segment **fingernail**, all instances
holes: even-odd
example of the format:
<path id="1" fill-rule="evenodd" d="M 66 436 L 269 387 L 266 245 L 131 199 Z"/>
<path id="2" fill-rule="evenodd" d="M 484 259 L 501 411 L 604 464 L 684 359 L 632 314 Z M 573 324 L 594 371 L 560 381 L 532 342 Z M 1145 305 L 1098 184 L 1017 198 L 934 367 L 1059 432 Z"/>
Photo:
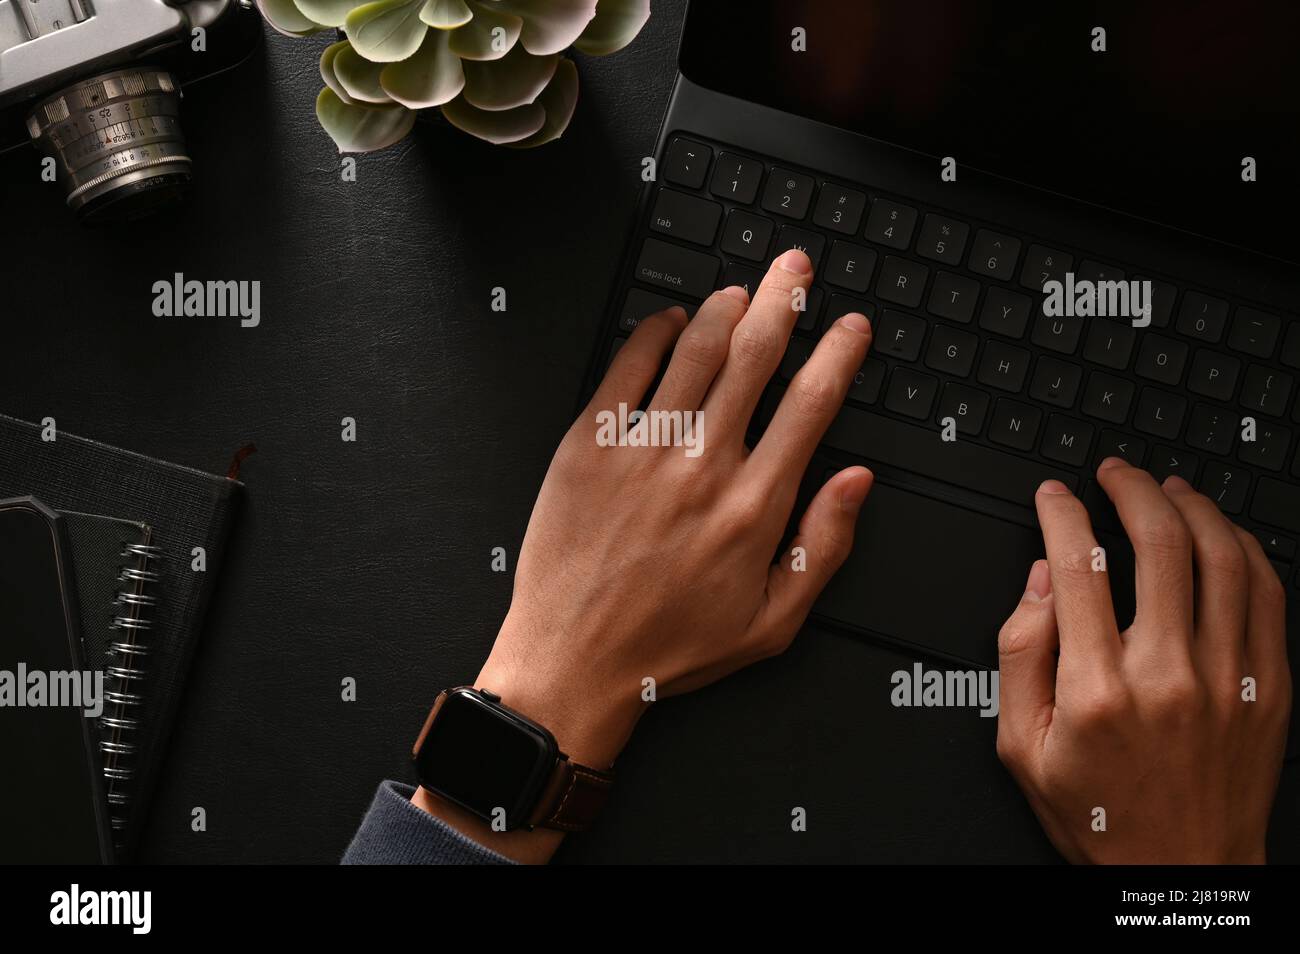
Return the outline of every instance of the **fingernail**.
<path id="1" fill-rule="evenodd" d="M 1032 566 L 1028 579 L 1024 596 L 1039 602 L 1046 597 L 1050 591 L 1050 570 L 1046 560 L 1038 560 Z"/>
<path id="2" fill-rule="evenodd" d="M 1176 475 L 1169 475 L 1163 483 L 1163 487 L 1167 490 L 1179 493 L 1195 492 L 1193 487 L 1184 479 Z"/>
<path id="3" fill-rule="evenodd" d="M 795 274 L 806 275 L 812 272 L 811 261 L 805 253 L 800 250 L 791 248 L 775 259 L 774 265 L 784 270 Z"/>
<path id="4" fill-rule="evenodd" d="M 749 304 L 750 298 L 743 286 L 733 285 L 722 289 L 722 293 L 727 295 L 745 304 Z"/>
<path id="5" fill-rule="evenodd" d="M 865 335 L 871 335 L 871 327 L 870 323 L 863 315 L 856 313 L 848 313 L 840 319 L 840 324 L 853 331 Z"/>
<path id="6" fill-rule="evenodd" d="M 1058 480 L 1050 479 L 1043 482 L 1038 489 L 1038 493 L 1053 494 L 1070 494 L 1071 492 L 1067 486 Z"/>
<path id="7" fill-rule="evenodd" d="M 872 481 L 871 471 L 864 471 L 856 474 L 853 479 L 846 481 L 840 495 L 840 506 L 842 511 L 855 513 L 859 510 L 869 491 Z"/>
<path id="8" fill-rule="evenodd" d="M 1121 457 L 1111 456 L 1104 459 L 1099 466 L 1098 471 L 1104 471 L 1116 467 L 1126 467 L 1130 465 Z"/>

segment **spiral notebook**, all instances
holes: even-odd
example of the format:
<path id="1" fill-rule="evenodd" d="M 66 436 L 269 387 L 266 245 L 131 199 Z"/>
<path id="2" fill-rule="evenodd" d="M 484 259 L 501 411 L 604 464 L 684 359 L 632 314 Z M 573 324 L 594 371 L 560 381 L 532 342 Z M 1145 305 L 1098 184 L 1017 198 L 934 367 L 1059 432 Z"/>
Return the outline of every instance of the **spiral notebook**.
<path id="1" fill-rule="evenodd" d="M 119 860 L 130 859 L 146 822 L 150 798 L 161 771 L 166 743 L 201 628 L 203 615 L 213 593 L 242 483 L 230 477 L 216 476 L 61 432 L 52 440 L 43 440 L 40 426 L 0 415 L 0 498 L 30 495 L 61 511 L 67 521 L 83 625 L 82 630 L 87 666 L 106 671 L 105 708 L 100 720 L 99 743 Z M 204 571 L 195 571 L 192 556 L 196 547 L 204 550 Z"/>

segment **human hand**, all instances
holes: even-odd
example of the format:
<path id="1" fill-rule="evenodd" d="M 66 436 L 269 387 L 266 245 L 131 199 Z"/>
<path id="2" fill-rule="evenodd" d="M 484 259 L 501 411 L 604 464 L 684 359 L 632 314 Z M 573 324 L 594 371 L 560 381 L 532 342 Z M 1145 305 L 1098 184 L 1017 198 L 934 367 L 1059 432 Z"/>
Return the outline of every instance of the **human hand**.
<path id="1" fill-rule="evenodd" d="M 1292 691 L 1286 652 L 1284 589 L 1255 537 L 1228 521 L 1213 502 L 1176 476 L 1160 485 L 1147 473 L 1111 457 L 1098 470 L 1098 480 L 1113 502 L 1135 551 L 1137 612 L 1131 628 L 1118 632 L 1106 571 L 1094 569 L 1096 541 L 1083 505 L 1060 482 L 1047 481 L 1035 496 L 1048 556 L 1031 569 L 1026 594 L 999 635 L 1001 693 L 997 748 L 1054 845 L 1071 862 L 1126 863 L 1263 863 L 1266 830 L 1283 758 Z M 1097 809 L 1104 810 L 1105 830 L 1097 830 Z"/>

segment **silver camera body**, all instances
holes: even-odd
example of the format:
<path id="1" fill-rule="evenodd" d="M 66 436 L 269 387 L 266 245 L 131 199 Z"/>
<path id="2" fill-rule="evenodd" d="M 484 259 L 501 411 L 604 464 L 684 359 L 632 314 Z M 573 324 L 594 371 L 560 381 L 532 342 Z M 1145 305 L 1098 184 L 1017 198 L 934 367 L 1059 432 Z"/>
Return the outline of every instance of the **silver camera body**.
<path id="1" fill-rule="evenodd" d="M 57 177 L 64 185 L 68 204 L 84 222 L 134 219 L 183 194 L 191 179 L 191 161 L 186 151 L 179 120 L 181 89 L 185 84 L 225 70 L 247 58 L 260 34 L 260 18 L 244 0 L 0 0 L 0 122 L 11 126 L 16 117 L 30 140 L 54 163 Z"/>

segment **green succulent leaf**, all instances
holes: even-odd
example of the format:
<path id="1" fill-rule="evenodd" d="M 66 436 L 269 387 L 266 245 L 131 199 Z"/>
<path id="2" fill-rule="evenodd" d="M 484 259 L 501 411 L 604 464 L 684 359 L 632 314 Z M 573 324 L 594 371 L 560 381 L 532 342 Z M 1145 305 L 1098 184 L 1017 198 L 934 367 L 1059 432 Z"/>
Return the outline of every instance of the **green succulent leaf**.
<path id="1" fill-rule="evenodd" d="M 382 89 L 380 77 L 385 64 L 372 62 L 360 56 L 356 50 L 350 45 L 336 52 L 332 64 L 335 76 L 346 92 L 348 98 L 362 103 L 385 104 L 392 103 L 392 98 Z"/>
<path id="2" fill-rule="evenodd" d="M 428 26 L 441 30 L 453 30 L 470 22 L 474 14 L 464 0 L 426 0 L 420 12 L 420 19 Z"/>
<path id="3" fill-rule="evenodd" d="M 321 126 L 334 141 L 340 153 L 376 151 L 399 141 L 409 133 L 415 121 L 415 113 L 400 104 L 385 106 L 344 103 L 330 88 L 323 88 L 317 96 L 316 113 Z"/>
<path id="4" fill-rule="evenodd" d="M 465 85 L 465 77 L 460 60 L 449 49 L 450 32 L 440 30 L 429 30 L 417 53 L 405 60 L 383 66 L 379 79 L 384 91 L 393 99 L 412 109 L 440 106 L 460 94 Z"/>
<path id="5" fill-rule="evenodd" d="M 441 107 L 444 117 L 455 126 L 463 131 L 494 144 L 507 144 L 526 139 L 536 133 L 544 126 L 546 119 L 545 109 L 538 103 L 534 102 L 508 110 L 494 111 L 481 110 L 466 101 L 462 95 Z"/>
<path id="6" fill-rule="evenodd" d="M 471 105 L 483 110 L 498 111 L 511 109 L 534 101 L 554 76 L 559 59 L 558 55 L 532 56 L 521 46 L 517 46 L 501 60 L 488 62 L 466 61 L 465 66 L 465 81 L 464 98 Z"/>
<path id="7" fill-rule="evenodd" d="M 335 57 L 343 48 L 351 48 L 348 40 L 342 40 L 326 48 L 321 55 L 320 70 L 322 78 L 328 87 L 345 103 L 351 104 L 352 100 L 335 73 L 334 64 Z"/>
<path id="8" fill-rule="evenodd" d="M 574 42 L 574 47 L 585 54 L 596 56 L 608 55 L 626 47 L 638 34 L 650 17 L 650 0 L 598 0 L 595 16 L 587 25 L 580 36 Z"/>
<path id="9" fill-rule="evenodd" d="M 428 28 L 419 16 L 425 0 L 377 0 L 356 8 L 347 15 L 344 26 L 352 45 L 361 56 L 373 62 L 395 62 L 407 58 L 417 50 Z"/>
<path id="10" fill-rule="evenodd" d="M 469 0 L 474 15 L 471 21 L 451 34 L 451 51 L 464 60 L 487 61 L 501 59 L 516 45 L 523 27 L 523 21 L 519 16 L 499 11 L 497 2 L 487 3 Z"/>
<path id="11" fill-rule="evenodd" d="M 578 96 L 578 73 L 574 63 L 567 58 L 560 60 L 553 78 L 536 100 L 536 104 L 541 105 L 546 113 L 545 123 L 537 132 L 521 140 L 505 144 L 512 148 L 529 148 L 542 145 L 560 137 L 568 126 L 574 112 Z"/>
<path id="12" fill-rule="evenodd" d="M 574 43 L 595 15 L 597 0 L 497 0 L 497 8 L 518 16 L 524 21 L 520 40 L 527 51 L 535 55 L 548 55 L 561 52 Z"/>
<path id="13" fill-rule="evenodd" d="M 312 20 L 301 12 L 291 0 L 256 0 L 256 5 L 266 21 L 280 33 L 291 36 L 305 36 L 325 29 L 324 25 Z"/>
<path id="14" fill-rule="evenodd" d="M 316 23 L 335 28 L 342 26 L 349 12 L 362 4 L 366 0 L 292 0 L 292 2 L 303 15 Z"/>

